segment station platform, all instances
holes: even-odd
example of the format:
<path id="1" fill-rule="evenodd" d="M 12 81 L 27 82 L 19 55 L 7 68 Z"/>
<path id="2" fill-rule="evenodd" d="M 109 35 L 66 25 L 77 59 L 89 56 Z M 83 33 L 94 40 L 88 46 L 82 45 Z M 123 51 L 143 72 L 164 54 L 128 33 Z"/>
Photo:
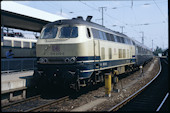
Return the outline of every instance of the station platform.
<path id="1" fill-rule="evenodd" d="M 31 85 L 30 80 L 33 75 L 34 71 L 32 70 L 28 71 L 15 72 L 11 73 L 5 73 L 1 74 L 1 93 L 6 92 L 9 90 L 12 90 L 24 87 L 27 87 Z"/>

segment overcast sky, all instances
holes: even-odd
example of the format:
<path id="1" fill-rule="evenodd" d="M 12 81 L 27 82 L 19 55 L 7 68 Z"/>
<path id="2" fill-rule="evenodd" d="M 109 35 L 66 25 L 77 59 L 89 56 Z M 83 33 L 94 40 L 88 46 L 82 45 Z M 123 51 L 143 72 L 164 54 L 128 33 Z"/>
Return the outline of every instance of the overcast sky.
<path id="1" fill-rule="evenodd" d="M 92 21 L 98 23 L 98 24 L 102 24 L 102 12 L 100 8 L 98 7 L 107 7 L 103 9 L 104 19 L 104 26 L 105 26 L 110 29 L 117 31 L 122 32 L 122 30 L 119 26 L 123 26 L 123 32 L 130 37 L 140 42 L 142 42 L 142 33 L 140 32 L 144 32 L 144 43 L 147 47 L 152 48 L 152 39 L 153 41 L 153 45 L 155 49 L 157 45 L 158 46 L 162 48 L 168 48 L 168 0 L 114 0 L 110 1 L 17 1 L 17 3 L 32 7 L 38 9 L 57 15 L 60 15 L 70 19 L 74 17 L 81 16 L 82 16 L 85 20 L 88 15 L 92 15 L 93 16 Z"/>

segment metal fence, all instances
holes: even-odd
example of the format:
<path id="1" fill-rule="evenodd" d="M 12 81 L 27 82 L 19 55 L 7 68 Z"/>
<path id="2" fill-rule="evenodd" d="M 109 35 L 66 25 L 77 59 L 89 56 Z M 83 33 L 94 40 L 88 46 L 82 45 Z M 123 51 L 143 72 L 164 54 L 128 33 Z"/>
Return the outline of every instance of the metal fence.
<path id="1" fill-rule="evenodd" d="M 1 73 L 7 72 L 18 71 L 29 70 L 33 70 L 37 67 L 35 67 L 36 63 L 36 58 L 13 58 L 11 59 L 1 59 Z"/>

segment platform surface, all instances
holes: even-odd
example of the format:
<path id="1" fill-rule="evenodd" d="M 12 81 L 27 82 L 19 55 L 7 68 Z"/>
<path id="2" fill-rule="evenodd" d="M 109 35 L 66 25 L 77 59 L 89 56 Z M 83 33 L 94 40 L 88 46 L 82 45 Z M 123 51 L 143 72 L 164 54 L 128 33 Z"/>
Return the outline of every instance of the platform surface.
<path id="1" fill-rule="evenodd" d="M 28 81 L 27 82 L 26 77 L 28 77 L 32 76 L 34 71 L 32 70 L 30 71 L 25 71 L 19 72 L 7 73 L 1 74 L 1 92 L 4 91 L 10 90 L 23 87 L 27 87 Z"/>

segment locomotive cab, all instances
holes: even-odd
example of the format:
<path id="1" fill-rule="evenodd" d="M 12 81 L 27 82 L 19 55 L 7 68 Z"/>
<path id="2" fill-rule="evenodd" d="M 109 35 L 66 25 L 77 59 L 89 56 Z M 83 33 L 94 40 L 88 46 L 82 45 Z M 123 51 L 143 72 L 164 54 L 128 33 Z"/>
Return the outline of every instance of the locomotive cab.
<path id="1" fill-rule="evenodd" d="M 55 81 L 65 83 L 71 84 L 71 81 L 75 81 L 85 75 L 81 74 L 80 75 L 80 70 L 87 67 L 87 65 L 83 64 L 82 60 L 90 58 L 88 57 L 90 56 L 94 56 L 94 55 L 93 51 L 89 51 L 89 48 L 93 49 L 93 43 L 90 30 L 87 26 L 79 24 L 77 20 L 73 20 L 72 24 L 71 22 L 70 24 L 70 20 L 64 22 L 58 21 L 47 25 L 43 28 L 39 39 L 38 39 L 36 47 L 37 65 L 37 72 L 43 76 L 47 76 L 48 81 L 56 79 Z M 90 75 L 86 73 L 88 76 Z"/>

